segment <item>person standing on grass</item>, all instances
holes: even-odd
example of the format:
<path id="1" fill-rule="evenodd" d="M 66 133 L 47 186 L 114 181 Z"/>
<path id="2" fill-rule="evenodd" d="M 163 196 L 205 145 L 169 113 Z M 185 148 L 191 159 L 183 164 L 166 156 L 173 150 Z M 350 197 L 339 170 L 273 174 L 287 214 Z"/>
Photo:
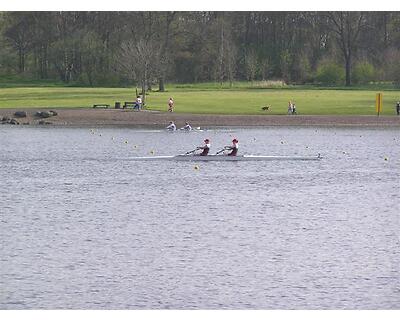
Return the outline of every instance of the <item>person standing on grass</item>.
<path id="1" fill-rule="evenodd" d="M 287 114 L 292 114 L 293 112 L 293 106 L 291 101 L 289 101 L 288 106 Z"/>
<path id="2" fill-rule="evenodd" d="M 140 96 L 138 95 L 136 99 L 134 109 L 141 110 L 142 108 L 142 100 Z"/>
<path id="3" fill-rule="evenodd" d="M 396 111 L 397 115 L 400 115 L 400 101 L 398 101 L 396 105 Z"/>
<path id="4" fill-rule="evenodd" d="M 296 110 L 296 106 L 294 102 L 292 105 L 292 114 L 297 114 Z"/>
<path id="5" fill-rule="evenodd" d="M 168 110 L 169 112 L 173 112 L 174 106 L 174 101 L 172 97 L 170 97 L 168 103 Z"/>

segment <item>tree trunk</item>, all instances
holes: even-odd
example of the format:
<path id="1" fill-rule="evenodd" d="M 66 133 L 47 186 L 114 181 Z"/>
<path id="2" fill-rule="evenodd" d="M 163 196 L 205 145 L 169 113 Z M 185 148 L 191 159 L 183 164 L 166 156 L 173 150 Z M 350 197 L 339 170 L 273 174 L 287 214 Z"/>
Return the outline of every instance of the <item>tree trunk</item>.
<path id="1" fill-rule="evenodd" d="M 19 59 L 19 73 L 24 73 L 25 69 L 25 54 L 23 49 L 21 48 L 18 49 Z"/>
<path id="2" fill-rule="evenodd" d="M 223 22 L 224 24 L 223 20 L 222 23 L 220 37 L 220 49 L 219 66 L 219 70 L 218 68 L 219 74 L 219 81 L 221 86 L 222 86 L 224 77 L 224 69 L 223 71 L 224 65 L 224 27 Z"/>
<path id="3" fill-rule="evenodd" d="M 347 86 L 351 86 L 351 57 L 349 54 L 346 58 L 345 56 L 345 61 L 346 83 L 345 85 Z"/>
<path id="4" fill-rule="evenodd" d="M 47 44 L 45 47 L 43 63 L 44 65 L 44 77 L 47 78 L 48 78 L 48 68 L 49 64 L 48 61 L 48 49 Z"/>
<path id="5" fill-rule="evenodd" d="M 160 77 L 159 80 L 159 91 L 161 92 L 165 92 L 165 86 L 163 77 Z"/>
<path id="6" fill-rule="evenodd" d="M 143 106 L 145 105 L 146 97 L 146 80 L 142 80 L 142 102 Z"/>

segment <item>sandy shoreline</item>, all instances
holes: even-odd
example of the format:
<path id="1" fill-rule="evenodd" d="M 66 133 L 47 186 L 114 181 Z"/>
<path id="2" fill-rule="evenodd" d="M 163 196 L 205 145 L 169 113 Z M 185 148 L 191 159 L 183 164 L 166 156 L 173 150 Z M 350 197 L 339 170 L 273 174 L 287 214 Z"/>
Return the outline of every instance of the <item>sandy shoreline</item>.
<path id="1" fill-rule="evenodd" d="M 16 108 L 11 109 L 0 109 L 0 124 L 3 117 L 15 118 L 22 125 L 38 125 L 41 120 L 45 125 L 64 126 L 122 126 L 164 128 L 170 121 L 174 121 L 178 127 L 183 126 L 186 120 L 194 127 L 243 126 L 351 126 L 374 127 L 400 127 L 400 117 L 396 116 L 384 116 L 336 115 L 323 116 L 317 115 L 211 115 L 172 113 L 150 111 L 138 111 L 118 109 L 103 109 L 81 108 L 66 109 L 62 108 L 54 109 L 59 115 L 44 119 L 35 116 L 36 111 L 44 111 L 52 109 L 36 108 Z M 13 115 L 17 111 L 27 111 L 27 117 L 23 118 L 18 118 Z"/>

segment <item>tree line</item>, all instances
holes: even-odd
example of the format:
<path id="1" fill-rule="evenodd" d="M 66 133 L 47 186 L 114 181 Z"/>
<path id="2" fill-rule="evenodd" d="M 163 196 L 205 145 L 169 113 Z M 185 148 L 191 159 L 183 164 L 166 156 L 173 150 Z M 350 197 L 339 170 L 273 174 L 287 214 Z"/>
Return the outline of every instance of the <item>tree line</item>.
<path id="1" fill-rule="evenodd" d="M 48 79 L 76 85 L 103 86 L 107 85 L 114 86 L 135 84 L 144 90 L 154 87 L 162 91 L 166 82 L 191 83 L 206 81 L 225 82 L 279 79 L 289 84 L 320 83 L 330 85 L 349 85 L 377 81 L 400 83 L 400 12 L 146 12 L 0 12 L 0 75 L 18 75 L 35 79 Z"/>

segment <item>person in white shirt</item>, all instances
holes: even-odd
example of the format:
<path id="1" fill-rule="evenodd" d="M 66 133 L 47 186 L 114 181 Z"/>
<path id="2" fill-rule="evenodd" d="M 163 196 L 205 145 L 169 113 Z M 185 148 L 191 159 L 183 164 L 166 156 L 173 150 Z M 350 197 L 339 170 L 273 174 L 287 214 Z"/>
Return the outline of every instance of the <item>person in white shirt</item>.
<path id="1" fill-rule="evenodd" d="M 200 147 L 197 147 L 197 150 L 201 150 L 203 151 L 199 154 L 197 155 L 202 156 L 207 156 L 209 152 L 210 148 L 210 141 L 209 139 L 205 139 L 204 141 L 204 145 Z"/>
<path id="2" fill-rule="evenodd" d="M 236 156 L 238 151 L 239 145 L 238 146 L 238 141 L 235 137 L 232 141 L 232 145 L 231 146 L 227 146 L 226 145 L 225 150 L 230 150 L 231 152 L 226 155 L 231 156 Z"/>
<path id="3" fill-rule="evenodd" d="M 191 131 L 192 129 L 192 128 L 188 122 L 186 122 L 184 127 L 180 128 L 180 130 Z"/>
<path id="4" fill-rule="evenodd" d="M 296 106 L 294 102 L 292 105 L 292 114 L 297 114 L 296 110 Z"/>
<path id="5" fill-rule="evenodd" d="M 167 125 L 166 130 L 172 131 L 176 131 L 176 126 L 173 121 L 170 121 L 168 127 Z"/>
<path id="6" fill-rule="evenodd" d="M 141 110 L 142 108 L 142 100 L 140 96 L 137 96 L 135 103 L 134 109 L 136 109 Z"/>
<path id="7" fill-rule="evenodd" d="M 293 110 L 293 106 L 291 101 L 288 102 L 288 107 L 287 114 L 292 114 Z"/>

